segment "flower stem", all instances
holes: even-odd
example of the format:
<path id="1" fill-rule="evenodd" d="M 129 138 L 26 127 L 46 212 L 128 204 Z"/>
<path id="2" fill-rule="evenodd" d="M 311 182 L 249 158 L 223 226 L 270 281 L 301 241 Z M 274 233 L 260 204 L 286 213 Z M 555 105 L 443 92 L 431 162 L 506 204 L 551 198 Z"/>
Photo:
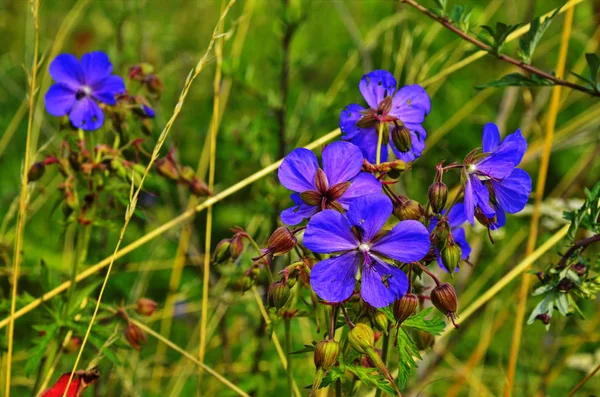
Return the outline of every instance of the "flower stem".
<path id="1" fill-rule="evenodd" d="M 389 332 L 384 335 L 383 339 L 382 354 L 382 360 L 385 366 L 387 367 L 387 362 L 389 346 L 390 334 Z M 377 389 L 375 396 L 376 397 L 381 397 L 382 393 L 382 389 Z"/>
<path id="2" fill-rule="evenodd" d="M 378 128 L 378 140 L 376 156 L 376 165 L 379 165 L 381 162 L 381 148 L 383 140 L 383 128 L 384 124 L 380 122 Z"/>
<path id="3" fill-rule="evenodd" d="M 285 331 L 285 346 L 287 358 L 287 380 L 289 396 L 292 397 L 294 396 L 293 383 L 292 359 L 291 352 L 291 319 L 290 317 L 284 317 Z"/>
<path id="4" fill-rule="evenodd" d="M 419 262 L 412 262 L 417 265 L 427 274 L 433 279 L 437 286 L 441 285 L 440 284 L 440 280 L 424 266 Z"/>

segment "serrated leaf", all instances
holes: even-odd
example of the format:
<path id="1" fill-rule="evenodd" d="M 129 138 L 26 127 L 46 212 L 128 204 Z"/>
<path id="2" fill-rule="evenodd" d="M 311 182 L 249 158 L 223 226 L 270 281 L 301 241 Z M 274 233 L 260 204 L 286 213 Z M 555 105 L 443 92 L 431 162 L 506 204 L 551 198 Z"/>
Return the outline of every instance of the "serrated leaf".
<path id="1" fill-rule="evenodd" d="M 344 384 L 345 377 L 344 375 L 345 369 L 344 365 L 339 367 L 332 367 L 323 378 L 319 386 L 319 389 L 324 388 L 328 386 L 332 383 L 338 380 Z M 312 389 L 312 384 L 304 388 Z"/>
<path id="2" fill-rule="evenodd" d="M 418 313 L 411 316 L 402 323 L 402 327 L 408 327 L 423 331 L 435 335 L 439 335 L 445 328 L 446 324 L 441 315 L 436 312 L 433 312 L 434 309 L 431 307 L 423 310 Z"/>
<path id="3" fill-rule="evenodd" d="M 500 80 L 493 81 L 485 84 L 474 87 L 479 90 L 484 89 L 490 87 L 498 87 L 521 86 L 527 86 L 531 87 L 536 86 L 551 86 L 555 84 L 552 81 L 535 75 L 529 77 L 518 73 L 512 73 L 502 77 Z"/>
<path id="4" fill-rule="evenodd" d="M 33 340 L 34 346 L 35 347 L 27 349 L 28 357 L 24 367 L 25 372 L 28 376 L 32 374 L 42 365 L 42 361 L 50 344 L 57 336 L 59 328 L 55 323 L 43 326 L 35 326 L 34 329 L 39 332 L 45 334 Z"/>
<path id="5" fill-rule="evenodd" d="M 412 369 L 417 368 L 417 364 L 414 358 L 421 359 L 417 345 L 407 332 L 402 327 L 398 330 L 397 345 L 399 355 L 398 370 L 398 386 L 400 389 L 404 389 L 411 373 Z"/>
<path id="6" fill-rule="evenodd" d="M 453 24 L 457 26 L 461 30 L 465 32 L 469 30 L 469 26 L 470 18 L 472 10 L 463 5 L 454 4 L 451 10 L 450 15 L 450 19 L 452 20 Z"/>
<path id="7" fill-rule="evenodd" d="M 102 282 L 101 280 L 92 283 L 80 289 L 78 289 L 74 292 L 72 304 L 70 307 L 69 315 L 72 316 L 77 313 L 81 310 L 80 306 L 84 299 L 87 299 L 92 293 Z"/>
<path id="8" fill-rule="evenodd" d="M 544 34 L 550 25 L 553 19 L 558 13 L 561 8 L 560 7 L 555 10 L 553 14 L 548 17 L 542 22 L 540 16 L 531 21 L 530 28 L 528 32 L 519 40 L 519 54 L 524 63 L 529 64 L 536 48 Z"/>
<path id="9" fill-rule="evenodd" d="M 479 38 L 486 41 L 490 46 L 495 53 L 500 53 L 505 42 L 508 36 L 514 31 L 519 28 L 523 24 L 512 25 L 508 25 L 501 22 L 497 22 L 495 28 L 486 25 L 482 26 L 482 29 L 489 34 L 491 40 L 484 38 L 486 36 L 478 35 Z"/>
<path id="10" fill-rule="evenodd" d="M 347 365 L 346 368 L 347 370 L 355 375 L 366 385 L 371 387 L 375 387 L 387 393 L 392 395 L 396 395 L 394 388 L 390 384 L 387 379 L 384 378 L 377 369 L 373 368 L 367 368 L 360 366 L 351 365 Z"/>

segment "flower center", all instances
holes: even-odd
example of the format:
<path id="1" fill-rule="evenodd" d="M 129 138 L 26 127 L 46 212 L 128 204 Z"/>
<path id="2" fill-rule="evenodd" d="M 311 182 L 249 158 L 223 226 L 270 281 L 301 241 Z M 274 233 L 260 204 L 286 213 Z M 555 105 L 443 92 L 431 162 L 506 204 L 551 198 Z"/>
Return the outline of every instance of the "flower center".
<path id="1" fill-rule="evenodd" d="M 91 95 L 91 88 L 87 86 L 84 86 L 77 90 L 76 95 L 76 99 L 79 100 L 83 98 Z"/>
<path id="2" fill-rule="evenodd" d="M 367 253 L 370 251 L 370 245 L 366 243 L 361 243 L 358 248 L 360 251 L 366 254 Z"/>
<path id="3" fill-rule="evenodd" d="M 470 174 L 472 174 L 476 172 L 477 170 L 477 166 L 474 164 L 469 164 L 467 167 L 467 172 Z"/>

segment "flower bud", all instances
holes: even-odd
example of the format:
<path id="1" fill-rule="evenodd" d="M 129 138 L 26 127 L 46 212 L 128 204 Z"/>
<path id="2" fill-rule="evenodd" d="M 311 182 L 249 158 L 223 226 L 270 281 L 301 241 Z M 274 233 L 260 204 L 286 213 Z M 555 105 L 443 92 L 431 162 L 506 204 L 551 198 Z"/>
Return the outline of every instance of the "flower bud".
<path id="1" fill-rule="evenodd" d="M 167 157 L 159 159 L 155 161 L 157 172 L 164 177 L 168 178 L 175 181 L 180 179 L 179 171 L 176 163 L 171 159 Z"/>
<path id="2" fill-rule="evenodd" d="M 436 248 L 441 251 L 446 247 L 450 233 L 450 226 L 446 218 L 441 218 L 437 223 L 432 233 L 433 235 L 433 242 Z"/>
<path id="3" fill-rule="evenodd" d="M 571 268 L 574 272 L 580 276 L 583 276 L 587 272 L 587 268 L 585 264 L 581 263 L 574 264 Z"/>
<path id="4" fill-rule="evenodd" d="M 429 187 L 428 192 L 428 196 L 432 209 L 436 213 L 441 213 L 442 209 L 445 207 L 447 199 L 448 191 L 447 187 L 444 183 L 440 181 L 441 182 L 435 182 Z"/>
<path id="5" fill-rule="evenodd" d="M 435 287 L 432 291 L 430 295 L 431 301 L 436 308 L 451 319 L 455 327 L 458 327 L 454 321 L 455 313 L 457 309 L 457 298 L 456 293 L 452 285 L 448 283 L 444 283 Z"/>
<path id="6" fill-rule="evenodd" d="M 160 78 L 153 74 L 150 74 L 145 77 L 144 81 L 149 92 L 153 93 L 154 94 L 161 94 L 165 88 L 164 84 Z"/>
<path id="7" fill-rule="evenodd" d="M 189 184 L 190 190 L 193 195 L 198 196 L 208 196 L 212 195 L 212 193 L 209 189 L 207 185 L 197 177 L 194 177 Z"/>
<path id="8" fill-rule="evenodd" d="M 372 329 L 366 324 L 362 323 L 357 323 L 348 333 L 348 340 L 351 345 L 354 349 L 360 353 L 366 353 L 367 350 L 372 348 L 374 342 L 374 333 Z"/>
<path id="9" fill-rule="evenodd" d="M 151 316 L 154 312 L 157 306 L 157 302 L 153 301 L 152 299 L 144 298 L 140 298 L 137 302 L 137 308 L 136 310 L 138 314 L 146 316 Z"/>
<path id="10" fill-rule="evenodd" d="M 400 299 L 394 302 L 393 310 L 394 316 L 399 325 L 414 313 L 418 305 L 418 300 L 417 296 L 409 292 Z"/>
<path id="11" fill-rule="evenodd" d="M 385 313 L 381 311 L 376 311 L 373 316 L 372 318 L 372 322 L 375 327 L 380 330 L 387 334 L 388 331 L 389 321 Z"/>
<path id="12" fill-rule="evenodd" d="M 286 304 L 289 299 L 290 295 L 290 290 L 285 282 L 281 281 L 272 284 L 269 288 L 267 297 L 267 301 L 270 307 L 275 307 L 276 309 L 280 309 Z"/>
<path id="13" fill-rule="evenodd" d="M 231 239 L 222 239 L 217 245 L 214 252 L 213 259 L 214 263 L 222 263 L 230 259 L 231 255 L 231 249 L 230 251 L 231 243 Z"/>
<path id="14" fill-rule="evenodd" d="M 82 342 L 81 338 L 77 337 L 72 337 L 64 347 L 64 351 L 68 354 L 77 352 L 80 349 Z"/>
<path id="15" fill-rule="evenodd" d="M 282 255 L 292 250 L 297 244 L 297 240 L 293 233 L 285 226 L 281 226 L 275 230 L 268 240 L 267 247 L 268 252 L 275 256 Z"/>
<path id="16" fill-rule="evenodd" d="M 130 345 L 135 349 L 139 351 L 142 347 L 147 341 L 146 334 L 136 325 L 132 322 L 128 322 L 127 326 L 125 329 L 125 336 Z"/>
<path id="17" fill-rule="evenodd" d="M 441 255 L 442 262 L 444 266 L 450 273 L 452 275 L 459 264 L 461 259 L 462 253 L 460 246 L 453 241 L 449 241 L 445 248 L 442 250 Z"/>
<path id="18" fill-rule="evenodd" d="M 241 255 L 244 249 L 244 245 L 243 242 L 242 237 L 236 234 L 237 235 L 234 235 L 230 241 L 229 250 L 230 256 L 233 261 L 237 260 Z"/>
<path id="19" fill-rule="evenodd" d="M 29 182 L 33 182 L 38 180 L 44 175 L 45 171 L 45 165 L 41 162 L 35 162 L 31 167 L 28 172 L 28 180 Z"/>
<path id="20" fill-rule="evenodd" d="M 395 147 L 399 152 L 404 153 L 408 152 L 412 146 L 412 139 L 410 133 L 407 127 L 403 125 L 399 125 L 394 127 L 392 131 L 392 141 Z"/>
<path id="21" fill-rule="evenodd" d="M 255 279 L 247 275 L 245 275 L 238 281 L 238 285 L 242 292 L 248 291 L 250 289 L 255 285 Z"/>
<path id="22" fill-rule="evenodd" d="M 314 354 L 314 362 L 317 369 L 321 369 L 328 371 L 331 367 L 335 365 L 338 360 L 341 350 L 340 343 L 332 339 L 330 340 L 323 340 L 318 343 L 315 347 Z"/>
<path id="23" fill-rule="evenodd" d="M 541 321 L 544 325 L 548 325 L 550 323 L 551 319 L 551 317 L 546 313 L 542 313 L 544 314 L 539 314 L 534 318 Z"/>
<path id="24" fill-rule="evenodd" d="M 400 220 L 419 220 L 424 212 L 423 207 L 417 202 L 413 200 L 405 199 L 400 203 L 394 203 L 393 214 Z"/>

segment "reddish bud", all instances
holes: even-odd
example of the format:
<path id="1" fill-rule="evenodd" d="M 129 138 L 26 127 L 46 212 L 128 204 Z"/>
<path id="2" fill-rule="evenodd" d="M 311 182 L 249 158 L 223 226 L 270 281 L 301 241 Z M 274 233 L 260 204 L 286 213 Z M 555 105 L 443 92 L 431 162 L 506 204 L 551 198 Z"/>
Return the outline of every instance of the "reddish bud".
<path id="1" fill-rule="evenodd" d="M 457 298 L 456 293 L 452 285 L 448 283 L 444 283 L 435 287 L 432 291 L 430 295 L 431 301 L 436 308 L 441 312 L 450 318 L 456 328 L 458 325 L 454 322 L 455 314 L 457 310 Z"/>
<path id="2" fill-rule="evenodd" d="M 267 244 L 267 251 L 275 256 L 282 255 L 292 250 L 297 244 L 297 240 L 293 233 L 285 226 L 280 226 L 282 227 L 277 228 L 274 232 L 270 237 Z"/>
<path id="3" fill-rule="evenodd" d="M 29 182 L 33 182 L 39 180 L 44 175 L 45 171 L 45 165 L 41 162 L 35 162 L 31 167 L 28 172 L 28 180 Z"/>
<path id="4" fill-rule="evenodd" d="M 165 158 L 157 159 L 155 163 L 157 171 L 159 174 L 165 177 L 176 181 L 180 179 L 179 170 L 177 164 L 173 160 L 168 157 L 163 157 Z"/>
<path id="5" fill-rule="evenodd" d="M 157 306 L 157 302 L 147 298 L 140 298 L 137 302 L 137 308 L 136 310 L 138 314 L 146 316 L 151 316 L 154 312 Z"/>
<path id="6" fill-rule="evenodd" d="M 233 261 L 237 260 L 241 255 L 244 249 L 244 246 L 242 237 L 236 234 L 232 238 L 230 242 L 229 248 L 230 256 Z"/>
<path id="7" fill-rule="evenodd" d="M 399 325 L 414 313 L 418 305 L 418 300 L 417 296 L 411 293 L 407 293 L 400 299 L 394 302 L 393 310 L 394 316 Z"/>
<path id="8" fill-rule="evenodd" d="M 77 352 L 80 349 L 82 342 L 81 338 L 77 337 L 72 337 L 64 347 L 64 351 L 68 354 Z"/>
<path id="9" fill-rule="evenodd" d="M 189 184 L 190 190 L 193 195 L 198 196 L 208 196 L 212 195 L 212 194 L 208 187 L 203 181 L 196 177 L 195 176 Z"/>
<path id="10" fill-rule="evenodd" d="M 128 323 L 125 329 L 125 336 L 130 345 L 135 349 L 139 351 L 142 347 L 147 341 L 147 337 L 143 330 L 136 325 L 132 322 L 128 322 Z"/>

